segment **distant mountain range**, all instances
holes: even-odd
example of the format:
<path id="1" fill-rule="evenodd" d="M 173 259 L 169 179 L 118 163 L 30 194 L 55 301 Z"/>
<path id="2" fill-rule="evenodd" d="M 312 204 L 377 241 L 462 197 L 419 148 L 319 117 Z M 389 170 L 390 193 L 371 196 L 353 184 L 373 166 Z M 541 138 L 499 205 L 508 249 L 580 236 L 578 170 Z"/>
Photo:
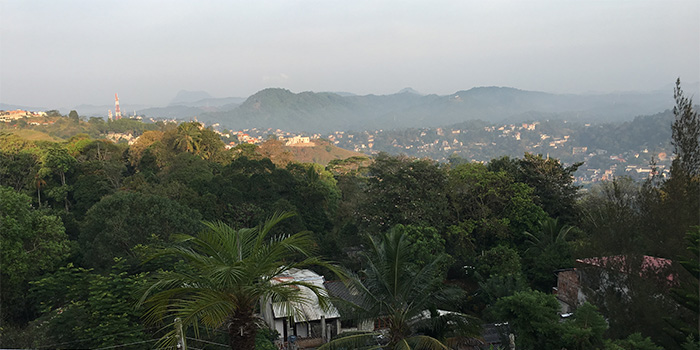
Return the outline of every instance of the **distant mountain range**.
<path id="1" fill-rule="evenodd" d="M 122 100 L 122 113 L 126 115 L 136 114 L 157 118 L 171 118 L 185 120 L 197 119 L 207 124 L 218 123 L 227 128 L 235 129 L 258 128 L 276 128 L 297 132 L 326 132 L 336 130 L 370 130 L 412 127 L 431 127 L 448 125 L 473 120 L 483 120 L 489 122 L 513 122 L 535 120 L 604 121 L 609 122 L 630 120 L 636 116 L 654 114 L 673 107 L 672 88 L 649 92 L 604 93 L 588 94 L 556 94 L 523 90 L 507 87 L 476 87 L 449 95 L 422 94 L 409 87 L 391 95 L 357 95 L 347 92 L 308 92 L 294 93 L 286 89 L 270 88 L 262 90 L 247 98 L 233 97 L 215 98 L 203 91 L 180 91 L 166 107 L 131 105 Z M 84 116 L 105 116 L 114 106 L 81 105 L 73 108 L 60 108 L 61 113 L 67 114 L 69 110 L 74 109 Z M 699 96 L 700 83 L 684 85 L 688 96 Z M 23 107 L 0 104 L 0 109 L 11 109 Z M 42 108 L 25 107 L 31 110 L 46 110 Z"/>
<path id="2" fill-rule="evenodd" d="M 20 110 L 41 111 L 45 111 L 48 110 L 44 107 L 35 107 L 19 105 L 10 104 L 4 103 L 0 103 L 0 110 L 15 110 L 20 109 Z"/>
<path id="3" fill-rule="evenodd" d="M 214 98 L 205 91 L 196 91 L 180 90 L 175 97 L 170 103 L 169 105 L 186 105 L 190 103 L 202 100 Z"/>
<path id="4" fill-rule="evenodd" d="M 238 106 L 232 109 L 206 112 L 199 115 L 198 120 L 208 123 L 219 123 L 224 126 L 235 129 L 254 128 L 278 128 L 291 131 L 324 132 L 335 130 L 362 130 L 441 126 L 479 119 L 490 122 L 553 119 L 588 121 L 619 121 L 628 120 L 640 115 L 657 113 L 673 106 L 672 91 L 664 92 L 603 94 L 589 95 L 554 94 L 503 87 L 479 87 L 457 92 L 448 96 L 430 95 L 421 95 L 411 89 L 405 89 L 398 93 L 390 95 L 368 95 L 364 96 L 309 92 L 293 93 L 289 90 L 273 88 L 263 90 L 251 96 Z"/>

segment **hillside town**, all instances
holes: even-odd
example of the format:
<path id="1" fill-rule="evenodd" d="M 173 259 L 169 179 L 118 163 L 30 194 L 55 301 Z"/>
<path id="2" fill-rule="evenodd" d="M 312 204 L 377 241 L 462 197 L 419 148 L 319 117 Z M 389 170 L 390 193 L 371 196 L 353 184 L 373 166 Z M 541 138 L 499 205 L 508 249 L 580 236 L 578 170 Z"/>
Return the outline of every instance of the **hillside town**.
<path id="1" fill-rule="evenodd" d="M 0 122 L 9 123 L 22 120 L 28 118 L 44 117 L 48 114 L 45 112 L 39 112 L 18 109 L 14 110 L 0 110 Z M 48 123 L 36 121 L 30 121 L 31 125 L 48 125 Z"/>
<path id="2" fill-rule="evenodd" d="M 9 295 L 10 300 L 28 300 L 27 295 L 70 301 L 47 310 L 36 319 L 47 326 L 14 330 L 12 342 L 62 342 L 49 331 L 75 318 L 85 325 L 71 330 L 65 339 L 78 339 L 90 325 L 104 322 L 102 315 L 79 317 L 106 305 L 135 305 L 136 290 L 143 290 L 144 307 L 105 311 L 127 320 L 104 330 L 104 334 L 123 334 L 139 328 L 124 345 L 179 339 L 142 328 L 142 312 L 151 313 L 158 301 L 173 298 L 170 290 L 143 289 L 147 274 L 156 278 L 176 272 L 185 285 L 197 283 L 202 276 L 229 269 L 231 262 L 259 267 L 263 252 L 302 252 L 310 246 L 343 265 L 379 264 L 373 271 L 402 271 L 399 276 L 361 272 L 365 277 L 344 281 L 322 260 L 310 257 L 317 268 L 281 263 L 292 256 L 267 264 L 266 271 L 250 269 L 246 281 L 272 275 L 269 287 L 298 294 L 305 302 L 284 304 L 262 292 L 223 285 L 227 297 L 245 301 L 246 309 L 235 316 L 234 336 L 186 337 L 194 344 L 253 344 L 254 337 L 240 334 L 261 334 L 266 349 L 325 349 L 353 336 L 391 348 L 391 322 L 382 312 L 357 319 L 356 314 L 371 297 L 384 292 L 385 278 L 405 280 L 397 305 L 403 308 L 407 299 L 421 301 L 407 312 L 415 322 L 458 321 L 471 326 L 460 335 L 470 344 L 452 349 L 488 349 L 518 342 L 540 349 L 541 334 L 581 334 L 580 318 L 595 317 L 598 333 L 589 337 L 599 344 L 676 344 L 653 331 L 669 307 L 640 298 L 611 305 L 604 299 L 625 290 L 654 297 L 677 284 L 672 257 L 684 252 L 682 229 L 669 231 L 665 244 L 656 244 L 656 221 L 664 228 L 682 220 L 687 228 L 697 205 L 669 189 L 684 179 L 678 171 L 697 172 L 697 164 L 677 163 L 671 168 L 664 113 L 618 124 L 581 124 L 549 120 L 501 124 L 472 121 L 441 128 L 352 131 L 304 134 L 269 128 L 233 130 L 195 120 L 174 125 L 165 120 L 84 118 L 74 111 L 65 116 L 49 112 L 13 111 L 0 124 L 0 202 L 13 203 L 19 218 L 30 217 L 32 209 L 53 225 L 61 259 L 70 260 L 70 239 L 80 249 L 79 268 L 71 264 L 47 275 L 39 269 L 23 279 L 37 285 Z M 174 249 L 171 257 L 189 259 L 186 268 L 161 269 L 171 262 L 153 260 L 157 269 L 127 273 L 128 266 L 142 266 L 139 250 L 170 241 L 172 232 L 185 232 L 186 241 L 204 249 Z M 548 321 L 529 334 L 522 324 L 531 320 L 512 313 L 514 305 L 536 306 Z M 294 216 L 300 233 L 271 239 L 269 248 L 260 244 L 278 222 Z M 626 335 L 631 307 L 653 315 L 642 320 L 652 330 Z M 628 238 L 649 237 L 649 246 L 632 255 L 604 249 L 626 249 Z M 212 253 L 209 247 L 223 247 L 233 232 L 241 238 L 237 248 Z M 382 240 L 367 250 L 358 244 L 364 233 Z M 439 307 L 431 303 L 440 292 L 456 297 Z M 575 346 L 574 340 L 563 338 L 550 349 Z M 622 333 L 615 341 L 602 338 L 608 328 Z M 68 341 L 84 348 L 101 348 L 88 340 Z M 111 237 L 129 237 L 128 246 L 115 244 Z M 498 294 L 503 284 L 514 283 L 505 296 Z M 626 231 L 610 239 L 620 221 Z M 195 237 L 200 222 L 211 229 Z M 593 303 L 615 306 L 601 313 Z M 224 333 L 219 319 L 208 327 Z M 677 197 L 666 208 L 665 192 Z M 61 287 L 83 283 L 92 287 L 71 289 Z M 14 320 L 21 322 L 21 308 L 14 308 Z M 248 228 L 266 216 L 271 217 L 252 230 Z M 252 317 L 265 321 L 250 328 Z M 34 232 L 29 222 L 21 230 Z M 568 232 L 583 238 L 566 239 Z M 601 182 L 589 191 L 586 185 Z"/>
<path id="3" fill-rule="evenodd" d="M 544 129 L 541 122 L 484 126 L 478 129 L 468 128 L 434 128 L 395 130 L 380 130 L 356 132 L 338 131 L 327 134 L 298 134 L 276 129 L 246 129 L 233 132 L 219 132 L 222 137 L 230 137 L 229 148 L 239 143 L 247 143 L 258 144 L 270 137 L 288 141 L 287 145 L 317 139 L 327 139 L 338 147 L 371 155 L 386 152 L 390 154 L 402 154 L 422 158 L 429 158 L 444 162 L 459 159 L 483 163 L 500 156 L 520 157 L 526 152 L 558 158 L 567 164 L 583 162 L 576 175 L 576 182 L 583 185 L 609 180 L 617 176 L 628 176 L 636 180 L 646 179 L 653 175 L 668 176 L 671 159 L 671 144 L 642 145 L 636 149 L 621 150 L 585 145 L 565 129 L 552 128 L 549 124 Z M 591 124 L 584 124 L 583 128 L 591 127 Z"/>
<path id="4" fill-rule="evenodd" d="M 636 135 L 640 140 L 635 148 L 623 149 L 619 147 L 613 148 L 584 141 L 580 135 L 587 129 L 597 127 L 589 123 L 577 125 L 565 122 L 536 121 L 530 122 L 490 125 L 484 122 L 476 121 L 448 127 L 360 131 L 335 131 L 327 134 L 315 133 L 295 133 L 279 129 L 262 129 L 225 130 L 220 124 L 202 125 L 210 128 L 220 136 L 228 149 L 242 143 L 259 144 L 272 137 L 284 142 L 286 146 L 312 146 L 315 139 L 324 139 L 341 148 L 370 155 L 375 155 L 382 152 L 434 159 L 444 163 L 458 160 L 484 163 L 501 156 L 519 157 L 526 152 L 556 158 L 567 164 L 584 162 L 575 175 L 575 181 L 582 185 L 608 180 L 614 177 L 627 176 L 637 180 L 644 180 L 654 175 L 669 176 L 671 145 L 667 142 L 654 143 L 642 139 L 645 135 Z M 0 111 L 0 121 L 6 125 L 45 126 L 55 123 L 45 112 L 22 110 Z M 126 142 L 132 145 L 139 137 L 130 133 L 110 132 L 103 136 L 114 142 Z M 143 122 L 158 123 L 178 123 L 173 119 L 143 118 Z"/>

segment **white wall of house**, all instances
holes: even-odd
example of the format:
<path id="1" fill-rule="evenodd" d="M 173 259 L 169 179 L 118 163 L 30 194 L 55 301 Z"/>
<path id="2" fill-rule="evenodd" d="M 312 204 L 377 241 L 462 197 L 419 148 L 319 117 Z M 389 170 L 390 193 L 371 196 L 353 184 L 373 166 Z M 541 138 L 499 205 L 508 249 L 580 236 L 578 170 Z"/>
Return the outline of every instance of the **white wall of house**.
<path id="1" fill-rule="evenodd" d="M 279 333 L 280 337 L 283 337 L 284 335 L 284 323 L 282 319 L 277 319 L 275 320 L 274 321 L 274 325 L 270 327 L 275 330 Z"/>
<path id="2" fill-rule="evenodd" d="M 309 337 L 308 328 L 309 327 L 310 327 L 308 323 L 304 322 L 300 322 L 295 324 L 297 335 L 300 338 L 305 338 Z"/>

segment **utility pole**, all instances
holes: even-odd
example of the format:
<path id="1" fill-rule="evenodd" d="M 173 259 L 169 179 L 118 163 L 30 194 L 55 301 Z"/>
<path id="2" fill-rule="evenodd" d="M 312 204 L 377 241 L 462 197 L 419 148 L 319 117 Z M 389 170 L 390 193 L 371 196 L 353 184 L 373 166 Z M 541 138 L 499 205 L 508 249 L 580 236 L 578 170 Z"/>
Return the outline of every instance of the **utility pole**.
<path id="1" fill-rule="evenodd" d="M 180 350 L 187 350 L 186 339 L 185 335 L 183 332 L 182 322 L 181 322 L 180 318 L 175 318 L 175 325 L 177 336 L 177 349 Z"/>

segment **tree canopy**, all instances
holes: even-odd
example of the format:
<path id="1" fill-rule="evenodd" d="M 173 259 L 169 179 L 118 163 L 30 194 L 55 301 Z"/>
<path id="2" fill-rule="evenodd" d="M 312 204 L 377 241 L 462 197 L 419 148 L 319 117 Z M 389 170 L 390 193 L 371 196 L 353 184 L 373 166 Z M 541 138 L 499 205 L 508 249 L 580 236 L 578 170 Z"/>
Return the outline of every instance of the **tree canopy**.
<path id="1" fill-rule="evenodd" d="M 489 146 L 493 134 L 484 131 L 490 124 L 479 122 L 459 124 L 460 134 L 434 130 L 390 131 L 399 140 L 424 132 L 431 138 L 440 132 L 460 142 L 472 137 L 497 158 L 482 164 L 466 153 L 455 154 L 446 162 L 385 154 L 330 161 L 328 166 L 299 162 L 272 138 L 262 148 L 242 142 L 231 149 L 222 142 L 233 140 L 199 123 L 145 123 L 127 119 L 108 121 L 50 112 L 45 121 L 51 125 L 1 125 L 0 138 L 1 307 L 0 346 L 24 348 L 110 347 L 123 345 L 118 334 L 133 330 L 127 340 L 148 349 L 171 328 L 176 315 L 187 321 L 187 337 L 204 341 L 227 342 L 220 331 L 236 314 L 239 334 L 245 317 L 258 311 L 260 296 L 294 296 L 266 282 L 280 269 L 319 262 L 315 270 L 331 280 L 336 269 L 323 261 L 336 261 L 361 278 L 350 283 L 369 301 L 342 315 L 344 323 L 353 316 L 376 320 L 378 326 L 392 324 L 392 336 L 379 341 L 381 346 L 398 345 L 473 346 L 478 339 L 477 318 L 511 325 L 518 344 L 540 348 L 618 348 L 693 347 L 696 330 L 687 325 L 697 322 L 695 264 L 687 247 L 700 219 L 700 180 L 694 163 L 698 153 L 696 109 L 677 84 L 674 111 L 616 126 L 594 126 L 578 132 L 561 122 L 537 123 L 537 128 L 552 135 L 563 127 L 570 136 L 613 145 L 620 151 L 632 142 L 625 128 L 668 129 L 668 134 L 648 132 L 650 153 L 659 154 L 653 145 L 671 140 L 676 148 L 670 174 L 659 166 L 645 182 L 619 176 L 580 189 L 572 176 L 579 167 L 568 154 L 558 158 L 527 153 L 516 159 L 517 146 L 504 153 Z M 574 313 L 563 321 L 550 293 L 561 270 L 579 272 L 589 304 L 569 305 Z M 157 284 L 145 297 L 151 307 L 148 317 L 161 323 L 155 327 L 144 321 L 145 307 L 135 308 L 134 292 L 143 288 L 146 280 Z M 623 255 L 629 274 L 584 263 Z M 226 300 L 207 314 L 194 312 L 195 301 L 221 295 Z M 262 239 L 258 235 L 268 227 L 256 225 L 280 211 L 298 213 L 272 225 Z M 25 138 L 29 133 L 8 134 L 4 129 L 25 127 L 43 135 L 41 140 Z M 249 347 L 256 329 L 243 327 L 244 337 L 233 342 Z M 587 168 L 599 167 L 605 154 L 587 155 Z M 644 270 L 642 261 L 668 261 L 663 269 Z M 253 247 L 237 257 L 230 248 L 233 241 Z M 258 337 L 269 347 L 275 333 L 267 330 Z M 352 338 L 376 345 L 378 339 L 359 336 Z M 141 261 L 156 251 L 163 253 L 158 259 Z M 625 289 L 598 283 L 606 278 Z M 355 140 L 371 133 L 354 133 Z M 215 329 L 211 334 L 194 329 Z M 190 310 L 192 317 L 177 312 Z"/>
<path id="2" fill-rule="evenodd" d="M 292 310 L 309 301 L 304 298 L 299 288 L 309 288 L 323 305 L 327 297 L 317 286 L 304 281 L 276 279 L 281 275 L 293 268 L 303 268 L 312 265 L 328 265 L 313 255 L 314 242 L 308 231 L 291 234 L 272 234 L 273 230 L 279 222 L 292 216 L 292 213 L 279 213 L 254 228 L 243 228 L 236 230 L 221 222 L 205 222 L 206 229 L 194 236 L 178 235 L 179 245 L 159 251 L 153 258 L 164 256 L 176 258 L 188 265 L 181 271 L 168 271 L 157 274 L 141 300 L 147 306 L 146 320 L 154 325 L 165 322 L 174 323 L 177 318 L 187 327 L 192 326 L 197 333 L 200 324 L 211 330 L 222 328 L 228 332 L 231 349 L 254 349 L 258 327 L 255 314 L 257 306 L 263 299 L 284 303 L 287 309 Z M 172 342 L 174 329 L 161 338 L 164 344 Z"/>

